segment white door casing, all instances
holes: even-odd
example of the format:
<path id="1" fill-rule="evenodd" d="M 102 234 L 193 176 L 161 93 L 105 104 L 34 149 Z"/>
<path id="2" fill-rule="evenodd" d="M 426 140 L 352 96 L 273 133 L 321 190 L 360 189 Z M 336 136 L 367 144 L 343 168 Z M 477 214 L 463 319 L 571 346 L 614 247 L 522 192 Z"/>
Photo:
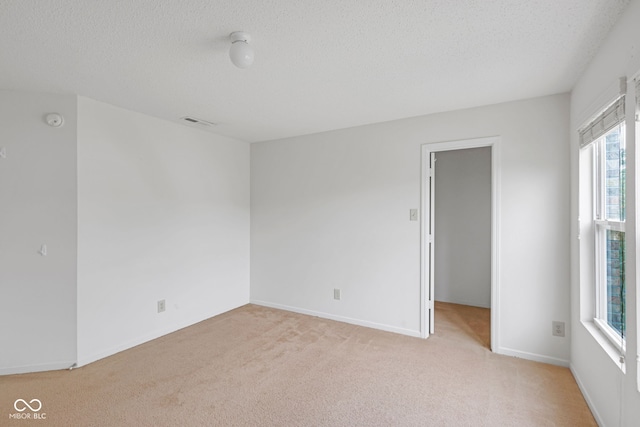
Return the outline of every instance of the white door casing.
<path id="1" fill-rule="evenodd" d="M 422 145 L 422 163 L 421 226 L 421 303 L 421 336 L 425 338 L 434 333 L 434 268 L 432 268 L 434 262 L 435 208 L 435 152 L 444 151 L 483 147 L 491 147 L 491 294 L 491 349 L 495 351 L 499 346 L 499 321 L 500 317 L 499 278 L 499 212 L 500 190 L 499 172 L 500 168 L 500 137 L 486 137 L 480 138 L 426 144 Z"/>

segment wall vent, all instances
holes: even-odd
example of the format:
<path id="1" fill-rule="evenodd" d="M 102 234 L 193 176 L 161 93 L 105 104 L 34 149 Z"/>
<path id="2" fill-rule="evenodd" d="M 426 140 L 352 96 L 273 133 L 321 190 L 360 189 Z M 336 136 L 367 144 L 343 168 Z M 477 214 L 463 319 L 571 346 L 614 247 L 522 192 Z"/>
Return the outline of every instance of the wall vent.
<path id="1" fill-rule="evenodd" d="M 183 123 L 197 127 L 209 128 L 210 127 L 216 126 L 216 123 L 211 122 L 201 119 L 196 118 L 189 116 L 184 116 L 186 117 L 181 117 L 180 119 Z"/>

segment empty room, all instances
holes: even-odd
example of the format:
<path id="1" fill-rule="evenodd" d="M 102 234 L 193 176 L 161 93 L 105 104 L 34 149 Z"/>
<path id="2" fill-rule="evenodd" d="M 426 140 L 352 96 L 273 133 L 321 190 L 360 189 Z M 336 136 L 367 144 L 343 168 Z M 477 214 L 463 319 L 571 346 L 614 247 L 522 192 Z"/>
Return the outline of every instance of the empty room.
<path id="1" fill-rule="evenodd" d="M 640 113 L 640 0 L 336 1 L 179 0 L 0 0 L 0 302 L 0 425 L 99 426 L 640 426 L 636 138 Z"/>

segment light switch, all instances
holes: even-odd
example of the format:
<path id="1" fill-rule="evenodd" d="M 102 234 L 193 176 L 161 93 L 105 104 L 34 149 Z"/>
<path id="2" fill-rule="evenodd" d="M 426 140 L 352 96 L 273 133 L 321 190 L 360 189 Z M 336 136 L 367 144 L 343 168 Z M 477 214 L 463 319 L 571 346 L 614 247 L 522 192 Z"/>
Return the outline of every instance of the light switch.
<path id="1" fill-rule="evenodd" d="M 418 210 L 416 209 L 410 209 L 410 221 L 417 221 L 418 219 Z"/>

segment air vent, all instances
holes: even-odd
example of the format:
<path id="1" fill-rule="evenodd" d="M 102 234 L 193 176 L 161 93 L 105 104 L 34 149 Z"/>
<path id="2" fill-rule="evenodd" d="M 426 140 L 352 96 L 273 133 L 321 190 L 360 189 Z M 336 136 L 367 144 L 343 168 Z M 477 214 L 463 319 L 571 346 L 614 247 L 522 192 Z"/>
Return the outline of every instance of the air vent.
<path id="1" fill-rule="evenodd" d="M 216 123 L 210 122 L 205 120 L 192 117 L 188 116 L 186 116 L 179 119 L 186 124 L 188 124 L 197 127 L 209 128 L 210 127 L 216 126 Z"/>

